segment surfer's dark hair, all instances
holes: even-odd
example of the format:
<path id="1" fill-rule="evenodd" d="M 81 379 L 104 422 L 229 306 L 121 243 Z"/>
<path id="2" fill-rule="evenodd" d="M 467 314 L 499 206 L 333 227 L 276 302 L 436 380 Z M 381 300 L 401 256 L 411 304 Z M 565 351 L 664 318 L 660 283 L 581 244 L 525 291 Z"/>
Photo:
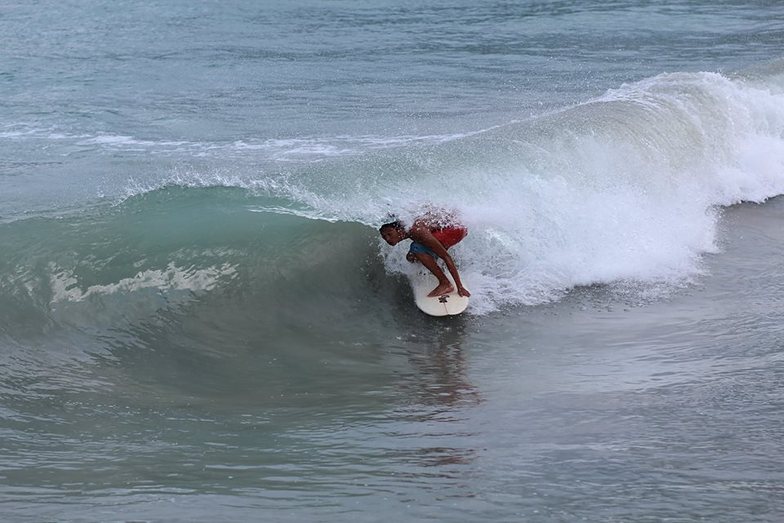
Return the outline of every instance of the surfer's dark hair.
<path id="1" fill-rule="evenodd" d="M 405 228 L 403 224 L 400 220 L 395 220 L 395 221 L 387 223 L 383 225 L 379 228 L 379 232 L 381 233 L 385 230 L 392 228 L 396 229 L 401 230 Z"/>

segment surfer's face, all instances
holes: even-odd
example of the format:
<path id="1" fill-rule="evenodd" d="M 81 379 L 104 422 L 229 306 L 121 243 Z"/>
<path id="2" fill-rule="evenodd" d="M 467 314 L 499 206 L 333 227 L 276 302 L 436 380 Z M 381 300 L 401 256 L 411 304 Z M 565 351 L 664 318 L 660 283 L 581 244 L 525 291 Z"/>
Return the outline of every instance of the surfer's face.
<path id="1" fill-rule="evenodd" d="M 394 246 L 405 238 L 405 235 L 403 230 L 392 227 L 386 227 L 381 233 L 382 238 L 390 245 Z"/>

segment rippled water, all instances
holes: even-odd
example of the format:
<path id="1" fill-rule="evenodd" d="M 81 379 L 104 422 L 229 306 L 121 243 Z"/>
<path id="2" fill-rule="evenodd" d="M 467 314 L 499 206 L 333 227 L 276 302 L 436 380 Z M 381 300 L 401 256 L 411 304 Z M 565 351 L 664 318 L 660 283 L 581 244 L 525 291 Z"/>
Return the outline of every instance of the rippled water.
<path id="1" fill-rule="evenodd" d="M 407 2 L 164 2 L 119 4 L 93 0 L 76 4 L 45 2 L 0 5 L 0 384 L 0 512 L 4 521 L 532 521 L 779 521 L 784 517 L 783 320 L 784 95 L 782 6 L 769 2 Z M 455 207 L 471 231 L 454 253 L 473 295 L 469 313 L 443 322 L 421 315 L 413 305 L 402 250 L 381 245 L 375 228 L 392 211 L 408 217 L 431 202 Z"/>

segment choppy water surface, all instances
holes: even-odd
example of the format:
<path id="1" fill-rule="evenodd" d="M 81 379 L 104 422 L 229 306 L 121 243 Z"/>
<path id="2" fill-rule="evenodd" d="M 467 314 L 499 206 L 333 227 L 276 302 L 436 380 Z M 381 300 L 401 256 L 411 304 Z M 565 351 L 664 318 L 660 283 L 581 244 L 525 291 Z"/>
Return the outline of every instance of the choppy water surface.
<path id="1" fill-rule="evenodd" d="M 783 8 L 771 2 L 429 2 L 182 2 L 119 4 L 94 0 L 77 4 L 45 2 L 0 5 L 0 394 L 0 512 L 6 521 L 390 521 L 780 521 L 784 515 L 782 305 L 784 293 L 784 105 Z M 375 229 L 391 212 L 409 220 L 430 203 L 455 209 L 471 231 L 454 253 L 473 298 L 467 314 L 444 322 L 425 317 L 414 308 L 402 249 L 382 245 Z"/>

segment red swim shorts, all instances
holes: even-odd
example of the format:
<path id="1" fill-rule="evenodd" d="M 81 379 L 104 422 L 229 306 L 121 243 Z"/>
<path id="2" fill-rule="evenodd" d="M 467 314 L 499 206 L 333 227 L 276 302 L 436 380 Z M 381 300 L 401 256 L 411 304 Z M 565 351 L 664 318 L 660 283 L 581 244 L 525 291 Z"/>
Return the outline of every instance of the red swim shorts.
<path id="1" fill-rule="evenodd" d="M 440 241 L 445 248 L 448 249 L 459 242 L 464 239 L 468 232 L 465 227 L 448 227 L 442 229 L 436 230 L 432 232 L 433 236 Z"/>

